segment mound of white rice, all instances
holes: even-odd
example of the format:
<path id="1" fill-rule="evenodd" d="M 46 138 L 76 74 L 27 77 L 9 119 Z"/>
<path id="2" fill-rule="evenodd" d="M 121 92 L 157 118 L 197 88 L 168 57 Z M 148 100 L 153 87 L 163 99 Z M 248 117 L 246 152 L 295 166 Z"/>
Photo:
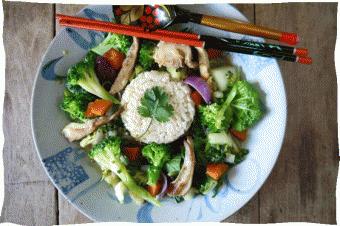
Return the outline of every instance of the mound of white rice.
<path id="1" fill-rule="evenodd" d="M 182 82 L 170 81 L 170 75 L 166 72 L 150 71 L 139 74 L 126 88 L 122 96 L 122 105 L 125 105 L 125 109 L 122 115 L 122 120 L 126 128 L 135 139 L 145 143 L 149 143 L 153 142 L 160 143 L 169 143 L 176 140 L 188 130 L 194 118 L 195 112 L 195 107 L 190 95 L 190 90 L 188 86 Z M 173 106 L 174 110 L 173 114 L 168 122 L 158 122 L 157 120 L 141 116 L 138 112 L 138 108 L 141 104 L 141 100 L 146 90 L 150 89 L 157 86 L 161 87 L 169 95 L 169 103 Z"/>

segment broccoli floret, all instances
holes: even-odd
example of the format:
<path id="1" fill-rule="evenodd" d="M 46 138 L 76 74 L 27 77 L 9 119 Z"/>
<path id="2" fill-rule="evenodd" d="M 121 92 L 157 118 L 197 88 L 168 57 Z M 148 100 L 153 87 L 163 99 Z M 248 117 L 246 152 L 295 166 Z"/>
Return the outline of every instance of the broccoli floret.
<path id="1" fill-rule="evenodd" d="M 232 112 L 230 107 L 223 107 L 226 105 L 215 103 L 212 104 L 204 106 L 200 106 L 199 109 L 200 119 L 203 125 L 207 127 L 211 132 L 217 132 L 225 129 L 228 128 L 231 122 L 232 116 Z"/>
<path id="2" fill-rule="evenodd" d="M 219 128 L 216 128 L 215 124 L 216 118 L 217 115 L 220 109 L 220 105 L 216 103 L 214 103 L 209 105 L 203 106 L 199 106 L 199 109 L 200 119 L 203 125 L 207 126 L 209 129 L 210 130 L 214 132 L 219 130 Z"/>
<path id="3" fill-rule="evenodd" d="M 162 144 L 151 143 L 142 148 L 142 153 L 144 157 L 146 157 L 150 164 L 151 164 L 158 167 L 162 167 L 170 158 L 170 153 L 168 145 Z"/>
<path id="4" fill-rule="evenodd" d="M 170 153 L 168 145 L 152 143 L 147 145 L 142 149 L 142 155 L 147 159 L 150 164 L 147 171 L 148 180 L 147 184 L 152 185 L 156 184 L 160 176 L 163 167 L 167 161 L 169 161 L 170 157 Z"/>
<path id="5" fill-rule="evenodd" d="M 116 136 L 117 134 L 117 132 L 115 126 L 112 124 L 106 124 L 100 127 L 95 131 L 91 134 L 82 139 L 80 143 L 80 146 L 83 148 L 95 145 L 102 141 L 104 139 L 112 136 Z"/>
<path id="6" fill-rule="evenodd" d="M 232 128 L 238 131 L 243 131 L 253 126 L 263 117 L 264 111 L 262 103 L 260 98 L 260 94 L 258 92 L 251 84 L 246 81 L 241 80 L 235 83 L 227 98 L 234 96 L 231 104 L 234 112 L 232 123 Z"/>
<path id="7" fill-rule="evenodd" d="M 222 131 L 228 128 L 229 128 L 231 121 L 232 121 L 233 113 L 231 106 L 230 106 L 232 102 L 236 95 L 236 91 L 231 91 L 227 96 L 225 100 L 221 103 L 212 103 L 214 104 L 204 106 L 200 106 L 199 111 L 201 121 L 203 125 L 207 126 L 210 132 L 217 132 Z"/>
<path id="8" fill-rule="evenodd" d="M 96 163 L 100 166 L 102 170 L 110 170 L 119 177 L 121 181 L 126 187 L 129 191 L 149 202 L 157 206 L 160 206 L 160 202 L 141 186 L 138 186 L 136 182 L 130 174 L 122 161 L 123 156 L 121 152 L 121 140 L 117 137 L 112 137 L 105 139 L 98 144 L 93 147 L 89 154 L 90 158 L 96 161 Z"/>
<path id="9" fill-rule="evenodd" d="M 124 53 L 126 55 L 132 43 L 132 39 L 130 36 L 122 35 L 118 34 L 108 33 L 107 37 L 97 46 L 90 50 L 102 56 L 102 55 L 112 48 Z"/>
<path id="10" fill-rule="evenodd" d="M 143 41 L 143 42 L 139 51 L 139 55 L 138 60 L 139 64 L 145 69 L 143 70 L 150 70 L 155 64 L 155 62 L 153 56 L 155 50 L 156 44 L 156 43 L 149 41 Z"/>
<path id="11" fill-rule="evenodd" d="M 226 95 L 225 100 L 221 103 L 216 103 L 209 105 L 205 106 L 201 106 L 199 109 L 200 118 L 203 124 L 209 128 L 210 132 L 219 132 L 223 130 L 228 129 L 230 125 L 234 129 L 238 131 L 242 131 L 253 126 L 260 120 L 264 113 L 263 106 L 261 101 L 260 96 L 256 89 L 249 83 L 246 81 L 243 80 L 235 82 L 235 83 L 230 91 Z"/>
<path id="12" fill-rule="evenodd" d="M 87 93 L 78 93 L 76 94 L 72 93 L 66 89 L 64 92 L 64 96 L 62 101 L 60 105 L 60 108 L 68 114 L 72 120 L 83 122 L 86 120 L 85 113 L 88 103 L 94 100 L 95 98 L 96 97 L 91 94 L 86 92 Z"/>
<path id="13" fill-rule="evenodd" d="M 105 89 L 100 83 L 95 73 L 95 57 L 96 57 L 95 53 L 89 52 L 85 58 L 80 62 L 75 65 L 68 70 L 67 77 L 67 85 L 68 89 L 72 90 L 76 90 L 80 87 L 88 92 L 93 94 L 103 99 L 110 100 L 115 104 L 119 104 L 119 101 L 114 97 L 108 93 Z"/>

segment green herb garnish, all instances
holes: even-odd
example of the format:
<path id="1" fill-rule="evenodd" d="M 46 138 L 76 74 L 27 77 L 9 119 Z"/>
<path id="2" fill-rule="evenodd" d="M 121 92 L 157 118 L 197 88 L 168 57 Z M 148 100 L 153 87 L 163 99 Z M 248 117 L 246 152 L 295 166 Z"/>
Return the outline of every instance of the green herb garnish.
<path id="1" fill-rule="evenodd" d="M 150 118 L 155 119 L 160 122 L 167 122 L 173 114 L 174 109 L 172 105 L 169 103 L 169 99 L 168 95 L 161 87 L 157 86 L 153 87 L 153 88 L 146 90 L 142 99 L 141 100 L 141 106 L 138 107 L 138 111 L 141 116 Z"/>

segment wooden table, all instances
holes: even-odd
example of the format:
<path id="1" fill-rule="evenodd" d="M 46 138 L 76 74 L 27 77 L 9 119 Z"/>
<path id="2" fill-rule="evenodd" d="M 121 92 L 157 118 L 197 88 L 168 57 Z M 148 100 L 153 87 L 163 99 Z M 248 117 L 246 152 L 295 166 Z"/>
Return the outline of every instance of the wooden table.
<path id="1" fill-rule="evenodd" d="M 334 62 L 334 51 L 336 36 L 336 23 L 337 3 L 299 3 L 298 4 L 236 5 L 252 22 L 266 26 L 296 32 L 302 36 L 301 45 L 309 48 L 314 61 L 313 66 L 308 66 L 285 62 L 279 62 L 286 88 L 288 105 L 288 117 L 286 135 L 279 159 L 271 175 L 259 192 L 242 209 L 224 221 L 226 222 L 257 223 L 303 221 L 335 224 L 335 191 L 338 165 L 337 120 L 336 115 L 337 111 L 336 78 Z M 56 12 L 73 14 L 82 8 L 82 6 L 4 2 L 4 40 L 6 55 L 6 88 L 3 121 L 5 138 L 4 155 L 5 179 L 5 199 L 1 220 L 20 224 L 35 225 L 46 225 L 91 222 L 70 205 L 56 190 L 46 176 L 33 145 L 30 122 L 30 104 L 33 81 L 39 63 L 51 40 L 59 29 L 54 18 Z"/>

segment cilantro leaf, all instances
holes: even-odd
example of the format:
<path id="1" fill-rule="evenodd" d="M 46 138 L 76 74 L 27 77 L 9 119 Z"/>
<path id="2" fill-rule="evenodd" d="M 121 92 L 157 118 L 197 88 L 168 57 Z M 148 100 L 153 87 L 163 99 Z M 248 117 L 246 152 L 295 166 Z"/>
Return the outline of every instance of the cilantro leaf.
<path id="1" fill-rule="evenodd" d="M 146 117 L 151 117 L 151 113 L 148 108 L 144 105 L 143 105 L 138 108 L 138 112 L 141 116 Z"/>
<path id="2" fill-rule="evenodd" d="M 167 93 L 160 87 L 156 86 L 152 88 L 145 91 L 143 98 L 141 100 L 141 106 L 138 107 L 138 112 L 141 116 L 150 118 L 155 119 L 160 122 L 167 122 L 173 114 L 174 109 L 173 107 L 169 102 L 169 97 Z"/>
<path id="3" fill-rule="evenodd" d="M 163 107 L 158 107 L 155 111 L 155 112 L 154 116 L 156 120 L 160 122 L 164 122 L 168 121 L 170 117 L 171 117 L 173 113 L 173 109 L 172 105 L 168 105 Z"/>

